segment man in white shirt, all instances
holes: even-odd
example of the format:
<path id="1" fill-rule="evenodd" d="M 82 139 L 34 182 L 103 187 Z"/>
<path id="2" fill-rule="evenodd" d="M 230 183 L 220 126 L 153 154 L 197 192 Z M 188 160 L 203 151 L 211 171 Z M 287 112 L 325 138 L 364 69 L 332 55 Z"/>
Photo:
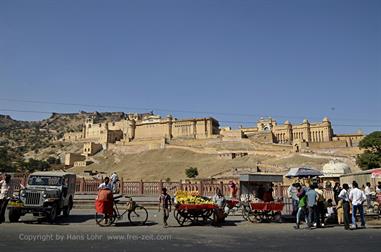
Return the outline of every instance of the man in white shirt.
<path id="1" fill-rule="evenodd" d="M 105 177 L 104 182 L 99 185 L 98 190 L 107 189 L 111 190 L 112 192 L 112 185 L 109 183 L 110 181 L 109 177 Z"/>
<path id="2" fill-rule="evenodd" d="M 356 229 L 356 218 L 357 210 L 359 211 L 360 215 L 361 223 L 361 227 L 365 229 L 365 219 L 363 205 L 366 199 L 364 192 L 359 189 L 356 181 L 353 181 L 352 185 L 353 187 L 349 194 L 349 199 L 351 200 L 352 204 L 352 227 Z"/>
<path id="3" fill-rule="evenodd" d="M 339 194 L 338 197 L 343 203 L 344 226 L 346 230 L 349 230 L 350 218 L 350 213 L 349 194 L 349 188 L 348 184 L 343 184 L 343 188 Z"/>
<path id="4" fill-rule="evenodd" d="M 5 175 L 5 179 L 0 181 L 0 223 L 5 222 L 5 212 L 8 202 L 8 197 L 11 196 L 11 189 L 10 184 L 11 176 L 9 175 Z"/>
<path id="5" fill-rule="evenodd" d="M 294 183 L 290 185 L 287 190 L 288 198 L 292 200 L 292 206 L 293 208 L 292 215 L 296 216 L 297 210 L 298 212 L 298 207 L 299 199 L 297 195 L 298 191 L 296 187 L 297 185 L 298 184 Z"/>
<path id="6" fill-rule="evenodd" d="M 379 180 L 378 185 L 376 188 L 376 193 L 381 193 L 381 180 L 380 182 Z"/>
<path id="7" fill-rule="evenodd" d="M 371 185 L 368 181 L 364 190 L 364 191 L 366 198 L 367 205 L 367 209 L 372 208 L 371 201 L 371 188 L 370 190 Z"/>

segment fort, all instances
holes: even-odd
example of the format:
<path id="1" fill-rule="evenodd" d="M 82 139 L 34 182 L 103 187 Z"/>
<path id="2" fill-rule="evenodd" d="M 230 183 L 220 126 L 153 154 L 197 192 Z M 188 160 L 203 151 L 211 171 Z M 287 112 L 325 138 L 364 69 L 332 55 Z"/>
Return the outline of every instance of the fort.
<path id="1" fill-rule="evenodd" d="M 335 134 L 330 121 L 326 116 L 321 122 L 311 123 L 306 119 L 300 124 L 291 124 L 288 120 L 279 125 L 273 118 L 260 118 L 255 126 L 251 127 L 242 127 L 237 129 L 225 128 L 219 128 L 219 122 L 215 119 L 211 117 L 203 118 L 177 119 L 170 115 L 164 118 L 151 112 L 143 114 L 133 113 L 127 114 L 119 120 L 115 121 L 101 121 L 95 116 L 90 117 L 85 120 L 83 126 L 82 131 L 65 133 L 62 140 L 68 142 L 84 142 L 83 154 L 86 156 L 93 155 L 102 149 L 107 149 L 109 144 L 121 145 L 162 143 L 164 144 L 173 140 L 193 140 L 203 145 L 207 139 L 217 139 L 225 142 L 234 141 L 238 142 L 250 140 L 250 142 L 261 144 L 268 144 L 292 147 L 296 153 L 302 148 L 310 147 L 317 148 L 354 147 L 358 145 L 359 141 L 365 136 L 360 132 L 352 134 Z"/>

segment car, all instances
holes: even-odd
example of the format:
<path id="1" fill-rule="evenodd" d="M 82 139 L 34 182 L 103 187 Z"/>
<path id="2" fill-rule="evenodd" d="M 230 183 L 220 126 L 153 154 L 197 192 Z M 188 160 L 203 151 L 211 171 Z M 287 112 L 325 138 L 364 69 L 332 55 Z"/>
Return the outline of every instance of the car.
<path id="1" fill-rule="evenodd" d="M 18 197 L 11 199 L 8 206 L 9 212 L 9 218 L 10 222 L 17 222 L 21 216 L 30 213 L 37 217 L 40 220 L 46 217 L 50 223 L 55 222 L 57 216 L 62 212 L 64 216 L 69 216 L 71 210 L 73 206 L 76 181 L 76 175 L 72 173 L 53 171 L 48 172 L 35 172 L 29 175 L 26 186 L 19 191 Z"/>

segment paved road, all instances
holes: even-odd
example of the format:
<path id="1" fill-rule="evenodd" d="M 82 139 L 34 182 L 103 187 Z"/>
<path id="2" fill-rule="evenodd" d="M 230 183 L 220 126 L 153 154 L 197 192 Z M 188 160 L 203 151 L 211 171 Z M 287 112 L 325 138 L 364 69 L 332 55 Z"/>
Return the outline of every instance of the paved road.
<path id="1" fill-rule="evenodd" d="M 95 224 L 93 211 L 76 209 L 72 211 L 72 216 L 68 219 L 60 218 L 57 224 L 51 225 L 46 223 L 38 224 L 33 222 L 17 223 L 6 223 L 0 224 L 0 251 L 63 251 L 67 252 L 76 251 L 173 251 L 230 251 L 234 250 L 259 251 L 351 251 L 381 251 L 381 226 L 369 226 L 363 230 L 346 231 L 341 227 L 329 227 L 322 229 L 308 230 L 304 229 L 298 230 L 293 230 L 293 224 L 282 223 L 254 224 L 242 221 L 240 217 L 231 217 L 224 226 L 219 227 L 207 226 L 199 226 L 181 227 L 171 218 L 169 228 L 163 228 L 158 213 L 151 210 L 148 225 L 139 227 L 131 226 L 122 219 L 117 226 L 105 227 L 99 227 Z M 34 220 L 30 217 L 23 220 Z"/>

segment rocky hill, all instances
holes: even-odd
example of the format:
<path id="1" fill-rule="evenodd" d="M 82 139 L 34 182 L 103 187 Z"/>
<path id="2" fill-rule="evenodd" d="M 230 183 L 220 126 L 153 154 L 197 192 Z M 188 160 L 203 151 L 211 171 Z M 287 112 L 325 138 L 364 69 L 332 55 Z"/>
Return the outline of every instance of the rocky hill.
<path id="1" fill-rule="evenodd" d="M 15 120 L 7 115 L 0 115 L 0 148 L 2 152 L 0 156 L 0 165 L 7 167 L 7 170 L 13 170 L 9 167 L 15 168 L 21 162 L 25 161 L 25 157 L 45 160 L 52 156 L 57 158 L 64 148 L 64 144 L 57 141 L 66 132 L 81 131 L 85 118 L 92 116 L 96 117 L 99 121 L 110 120 L 119 120 L 126 115 L 122 112 L 106 112 L 102 113 L 96 112 L 82 112 L 78 113 L 53 113 L 49 118 L 39 121 L 21 121 Z"/>

